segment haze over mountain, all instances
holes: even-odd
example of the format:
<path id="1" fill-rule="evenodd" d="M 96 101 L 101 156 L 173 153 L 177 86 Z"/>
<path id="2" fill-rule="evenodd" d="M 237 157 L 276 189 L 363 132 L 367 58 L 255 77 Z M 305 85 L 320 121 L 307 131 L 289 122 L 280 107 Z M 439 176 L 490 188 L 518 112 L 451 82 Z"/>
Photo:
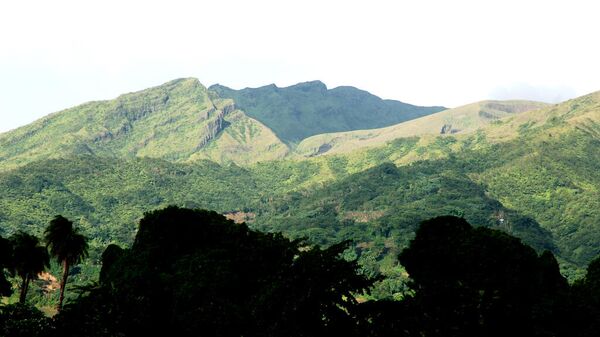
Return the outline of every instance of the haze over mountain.
<path id="1" fill-rule="evenodd" d="M 546 103 L 527 101 L 483 101 L 447 110 L 381 129 L 349 131 L 345 132 L 322 134 L 304 139 L 297 148 L 298 153 L 308 156 L 354 151 L 358 148 L 380 146 L 394 139 L 406 137 L 429 135 L 436 135 L 461 134 L 473 132 L 488 124 L 506 117 L 548 106 Z"/>
<path id="2" fill-rule="evenodd" d="M 347 86 L 328 89 L 325 84 L 319 81 L 312 81 L 297 84 L 289 87 L 281 88 L 274 85 L 238 90 L 234 90 L 221 85 L 213 85 L 209 89 L 214 91 L 221 97 L 233 99 L 240 109 L 244 110 L 249 116 L 261 121 L 270 127 L 284 143 L 295 144 L 310 136 L 330 132 L 378 128 L 395 124 L 444 110 L 444 107 L 420 107 L 393 100 L 383 100 L 365 91 Z"/>

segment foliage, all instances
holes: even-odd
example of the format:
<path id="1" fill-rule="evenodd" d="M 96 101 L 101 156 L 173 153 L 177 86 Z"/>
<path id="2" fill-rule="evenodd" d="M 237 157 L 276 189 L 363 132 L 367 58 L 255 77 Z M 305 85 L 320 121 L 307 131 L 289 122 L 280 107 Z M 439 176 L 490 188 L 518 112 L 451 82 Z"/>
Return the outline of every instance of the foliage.
<path id="1" fill-rule="evenodd" d="M 0 306 L 0 336 L 7 337 L 37 337 L 48 336 L 53 333 L 53 325 L 51 319 L 47 317 L 40 311 L 34 307 L 24 304 L 17 304 L 19 303 L 5 306 Z"/>
<path id="2" fill-rule="evenodd" d="M 36 276 L 49 267 L 49 256 L 46 248 L 41 245 L 38 238 L 25 232 L 19 231 L 11 236 L 10 239 L 12 246 L 11 266 L 13 273 L 22 279 L 19 300 L 21 304 L 25 303 L 26 297 L 30 282 L 38 277 Z"/>
<path id="3" fill-rule="evenodd" d="M 99 282 L 86 287 L 85 294 L 69 304 L 51 320 L 36 309 L 20 304 L 0 307 L 0 333 L 4 336 L 85 336 L 96 337 L 154 335 L 163 336 L 321 336 L 332 335 L 377 337 L 384 336 L 480 337 L 525 336 L 586 337 L 596 336 L 600 321 L 600 257 L 589 265 L 586 277 L 570 286 L 561 274 L 553 254 L 547 250 L 540 254 L 516 238 L 502 231 L 481 227 L 473 227 L 462 218 L 451 216 L 436 217 L 422 222 L 414 238 L 398 257 L 410 275 L 411 292 L 401 299 L 360 302 L 355 298 L 373 284 L 374 279 L 360 274 L 356 261 L 345 259 L 348 241 L 323 249 L 300 240 L 288 240 L 278 233 L 270 234 L 252 230 L 243 224 L 237 224 L 212 211 L 183 209 L 174 206 L 145 214 L 132 247 L 125 250 L 111 244 L 102 255 L 103 268 Z"/>
<path id="4" fill-rule="evenodd" d="M 421 316 L 421 329 L 428 331 L 425 335 L 440 336 L 543 336 L 552 331 L 557 332 L 559 319 L 565 316 L 568 293 L 568 283 L 559 273 L 558 264 L 551 253 L 547 251 L 540 256 L 532 249 L 513 237 L 501 232 L 484 228 L 473 229 L 464 219 L 448 216 L 431 219 L 422 223 L 409 247 L 400 254 L 399 259 L 410 274 L 415 295 L 412 304 Z"/>
<path id="5" fill-rule="evenodd" d="M 87 239 L 84 235 L 80 234 L 78 230 L 73 228 L 73 223 L 62 216 L 58 215 L 51 222 L 44 232 L 44 239 L 49 249 L 50 255 L 56 259 L 63 267 L 63 273 L 60 285 L 60 295 L 57 308 L 60 310 L 63 303 L 65 289 L 69 274 L 70 268 L 74 265 L 79 264 L 84 258 L 88 256 L 88 248 Z"/>
<path id="6" fill-rule="evenodd" d="M 556 254 L 564 274 L 572 281 L 583 275 L 584 268 L 600 251 L 600 229 L 600 163 L 600 96 L 594 94 L 543 109 L 517 113 L 504 111 L 521 107 L 524 103 L 506 104 L 502 111 L 496 106 L 472 110 L 464 114 L 494 120 L 500 112 L 509 116 L 471 133 L 396 139 L 381 146 L 337 155 L 320 156 L 303 160 L 275 160 L 242 167 L 229 163 L 219 164 L 194 158 L 176 151 L 180 145 L 188 150 L 192 137 L 180 123 L 191 124 L 184 111 L 202 114 L 203 99 L 193 100 L 190 95 L 206 96 L 218 109 L 232 103 L 207 90 L 193 80 L 179 80 L 143 92 L 125 95 L 114 101 L 93 103 L 57 114 L 35 124 L 3 136 L 0 181 L 0 233 L 6 237 L 22 229 L 39 236 L 50 219 L 59 213 L 75 221 L 83 234 L 89 237 L 90 257 L 71 278 L 76 286 L 96 279 L 103 249 L 109 244 L 130 245 L 136 233 L 135 224 L 145 211 L 172 205 L 210 209 L 243 217 L 253 229 L 283 233 L 290 238 L 306 237 L 312 243 L 328 246 L 344 240 L 355 240 L 346 256 L 357 256 L 365 274 L 386 276 L 372 293 L 378 298 L 401 298 L 405 296 L 406 273 L 393 257 L 409 244 L 419 221 L 442 215 L 457 215 L 478 226 L 494 228 L 519 237 L 539 251 L 547 249 Z M 96 127 L 98 117 L 116 125 L 127 120 L 137 125 L 132 134 L 116 137 L 100 151 L 70 153 L 72 141 L 78 144 L 78 148 L 101 146 L 87 140 L 87 127 Z M 284 101 L 288 94 L 302 100 L 318 92 L 336 96 L 337 89 L 326 91 L 317 82 L 288 89 L 268 88 L 245 90 L 266 98 L 273 96 Z M 142 140 L 156 128 L 162 149 L 172 154 L 163 156 Z M 258 131 L 241 120 L 232 130 L 248 129 L 253 135 Z M 224 148 L 209 144 L 206 148 L 213 160 L 224 161 L 212 155 Z M 60 159 L 46 159 L 46 143 Z M 62 140 L 63 134 L 76 134 L 75 140 Z M 236 130 L 230 139 L 244 139 Z M 51 272 L 57 275 L 60 267 L 53 264 Z M 306 111 L 317 111 L 318 103 Z M 139 152 L 130 150 L 144 144 Z M 353 98 L 349 93 L 341 102 Z"/>
<path id="7" fill-rule="evenodd" d="M 147 213 L 140 223 L 140 229 L 131 248 L 123 251 L 112 247 L 104 256 L 110 263 L 104 264 L 100 287 L 78 301 L 66 307 L 57 318 L 57 325 L 61 336 L 110 336 L 118 334 L 132 336 L 141 334 L 195 336 L 199 333 L 215 336 L 249 335 L 254 336 L 307 336 L 324 335 L 342 331 L 354 334 L 358 328 L 355 313 L 357 305 L 352 293 L 365 291 L 371 282 L 357 273 L 357 263 L 343 260 L 339 257 L 346 247 L 345 243 L 323 250 L 315 246 L 308 246 L 301 241 L 290 241 L 279 234 L 265 234 L 248 229 L 245 225 L 237 225 L 214 212 L 169 207 L 163 210 Z"/>
<path id="8" fill-rule="evenodd" d="M 12 245 L 10 241 L 0 236 L 0 297 L 6 297 L 12 294 L 11 284 L 7 279 L 7 271 L 11 270 L 12 260 Z"/>
<path id="9" fill-rule="evenodd" d="M 383 100 L 367 92 L 351 87 L 339 87 L 329 90 L 321 81 L 315 81 L 296 84 L 282 89 L 272 85 L 256 88 L 248 88 L 240 90 L 235 90 L 219 85 L 213 85 L 208 89 L 217 93 L 221 97 L 233 99 L 239 108 L 243 110 L 251 117 L 260 121 L 272 129 L 279 138 L 288 144 L 296 144 L 308 137 L 322 133 L 379 128 L 395 124 L 444 110 L 444 107 L 420 107 L 393 100 Z"/>

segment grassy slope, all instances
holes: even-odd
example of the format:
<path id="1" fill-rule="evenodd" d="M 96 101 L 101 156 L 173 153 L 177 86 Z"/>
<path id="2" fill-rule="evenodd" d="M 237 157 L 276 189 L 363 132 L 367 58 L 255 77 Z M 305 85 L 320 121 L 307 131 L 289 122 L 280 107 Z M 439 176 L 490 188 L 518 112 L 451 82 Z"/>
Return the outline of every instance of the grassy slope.
<path id="1" fill-rule="evenodd" d="M 88 103 L 53 114 L 22 128 L 0 135 L 0 169 L 12 168 L 39 160 L 85 154 L 124 158 L 142 157 L 161 158 L 173 161 L 185 161 L 198 158 L 216 158 L 215 152 L 220 150 L 219 157 L 223 162 L 245 163 L 278 158 L 287 153 L 286 146 L 264 125 L 235 109 L 233 101 L 212 96 L 196 79 L 182 79 L 169 82 L 160 86 L 121 96 L 113 100 Z M 203 139 L 209 139 L 210 149 L 203 143 Z M 224 114 L 224 121 L 220 125 L 219 118 Z M 214 128 L 219 125 L 224 126 L 223 130 Z M 212 137 L 219 137 L 216 143 Z"/>
<path id="2" fill-rule="evenodd" d="M 383 100 L 367 92 L 351 87 L 340 87 L 328 90 L 322 82 L 314 81 L 283 88 L 272 85 L 256 88 L 248 88 L 240 90 L 235 90 L 219 85 L 212 86 L 208 89 L 216 92 L 221 97 L 233 99 L 240 109 L 244 110 L 249 116 L 260 121 L 273 130 L 280 139 L 289 144 L 296 144 L 305 138 L 318 134 L 329 132 L 376 128 L 387 126 L 433 113 L 443 110 L 443 107 L 420 107 L 392 100 Z"/>
<path id="3" fill-rule="evenodd" d="M 275 134 L 268 128 L 258 121 L 249 117 L 242 110 L 235 110 L 226 116 L 225 121 L 230 124 L 219 134 L 215 140 L 206 145 L 206 147 L 190 156 L 189 161 L 195 161 L 201 159 L 206 159 L 221 163 L 228 163 L 232 162 L 241 165 L 247 165 L 262 161 L 268 161 L 280 159 L 286 156 L 289 152 L 289 148 L 279 140 Z"/>
<path id="4" fill-rule="evenodd" d="M 317 135 L 304 140 L 297 146 L 296 153 L 305 156 L 310 156 L 326 154 L 351 152 L 359 148 L 380 146 L 385 143 L 396 138 L 428 135 L 439 135 L 445 126 L 445 134 L 460 134 L 473 132 L 494 121 L 524 112 L 545 107 L 549 104 L 527 101 L 483 101 L 443 111 L 384 128 L 369 130 L 361 130 Z"/>

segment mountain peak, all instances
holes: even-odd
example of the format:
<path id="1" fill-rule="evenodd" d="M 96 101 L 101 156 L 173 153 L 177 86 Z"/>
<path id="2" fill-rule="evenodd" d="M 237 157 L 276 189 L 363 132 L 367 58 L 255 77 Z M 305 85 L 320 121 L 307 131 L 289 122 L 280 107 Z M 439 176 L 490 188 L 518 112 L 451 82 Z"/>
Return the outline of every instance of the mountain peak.
<path id="1" fill-rule="evenodd" d="M 322 82 L 318 80 L 313 80 L 315 81 L 311 81 L 303 82 L 287 87 L 289 89 L 299 89 L 303 91 L 327 91 L 327 86 Z"/>

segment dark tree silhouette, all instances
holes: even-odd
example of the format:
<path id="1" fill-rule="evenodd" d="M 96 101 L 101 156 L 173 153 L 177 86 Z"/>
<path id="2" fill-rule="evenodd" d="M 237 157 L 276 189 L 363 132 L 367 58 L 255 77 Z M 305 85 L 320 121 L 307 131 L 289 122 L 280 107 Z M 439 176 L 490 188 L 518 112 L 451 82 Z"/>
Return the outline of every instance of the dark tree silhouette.
<path id="1" fill-rule="evenodd" d="M 12 262 L 12 249 L 10 241 L 4 238 L 0 237 L 0 297 L 5 296 L 10 296 L 12 293 L 11 285 L 6 278 L 5 269 L 10 269 L 10 265 Z"/>
<path id="2" fill-rule="evenodd" d="M 522 244 L 520 240 L 502 232 L 485 228 L 472 228 L 464 219 L 450 216 L 431 219 L 422 223 L 409 247 L 400 254 L 399 258 L 413 281 L 415 309 L 421 312 L 422 333 L 432 336 L 544 336 L 556 330 L 554 326 L 564 312 L 568 290 L 568 283 L 560 274 L 556 260 L 549 251 L 540 256 L 530 247 Z"/>
<path id="3" fill-rule="evenodd" d="M 53 331 L 52 320 L 34 306 L 28 304 L 17 303 L 13 304 L 0 306 L 0 336 L 5 337 L 49 337 L 54 336 Z"/>
<path id="4" fill-rule="evenodd" d="M 600 255 L 590 263 L 587 269 L 587 273 L 583 279 L 579 280 L 573 285 L 572 298 L 569 319 L 569 324 L 572 328 L 570 337 L 597 337 L 600 330 Z"/>
<path id="5" fill-rule="evenodd" d="M 22 232 L 16 232 L 10 239 L 12 246 L 12 266 L 13 273 L 19 276 L 22 280 L 19 300 L 20 304 L 25 302 L 30 282 L 40 273 L 49 267 L 49 256 L 46 247 L 41 246 L 38 238 L 29 234 Z"/>
<path id="6" fill-rule="evenodd" d="M 60 293 L 59 302 L 57 307 L 60 312 L 64 298 L 65 289 L 68 278 L 70 267 L 81 262 L 88 255 L 88 246 L 86 237 L 79 233 L 77 229 L 73 228 L 73 223 L 69 220 L 59 215 L 50 222 L 44 233 L 44 238 L 51 255 L 63 266 L 63 273 L 60 284 Z"/>
<path id="7" fill-rule="evenodd" d="M 278 234 L 268 234 L 250 230 L 245 224 L 237 224 L 214 212 L 171 207 L 147 214 L 142 220 L 134 243 L 130 249 L 123 250 L 115 246 L 109 247 L 103 255 L 100 287 L 64 308 L 56 319 L 61 336 L 136 336 L 145 334 L 171 336 L 303 336 L 337 335 L 341 331 L 352 337 L 359 325 L 355 313 L 358 305 L 353 296 L 353 292 L 361 292 L 372 283 L 357 273 L 357 263 L 343 260 L 339 254 L 347 247 L 345 243 L 323 250 L 300 241 L 291 241 Z"/>

